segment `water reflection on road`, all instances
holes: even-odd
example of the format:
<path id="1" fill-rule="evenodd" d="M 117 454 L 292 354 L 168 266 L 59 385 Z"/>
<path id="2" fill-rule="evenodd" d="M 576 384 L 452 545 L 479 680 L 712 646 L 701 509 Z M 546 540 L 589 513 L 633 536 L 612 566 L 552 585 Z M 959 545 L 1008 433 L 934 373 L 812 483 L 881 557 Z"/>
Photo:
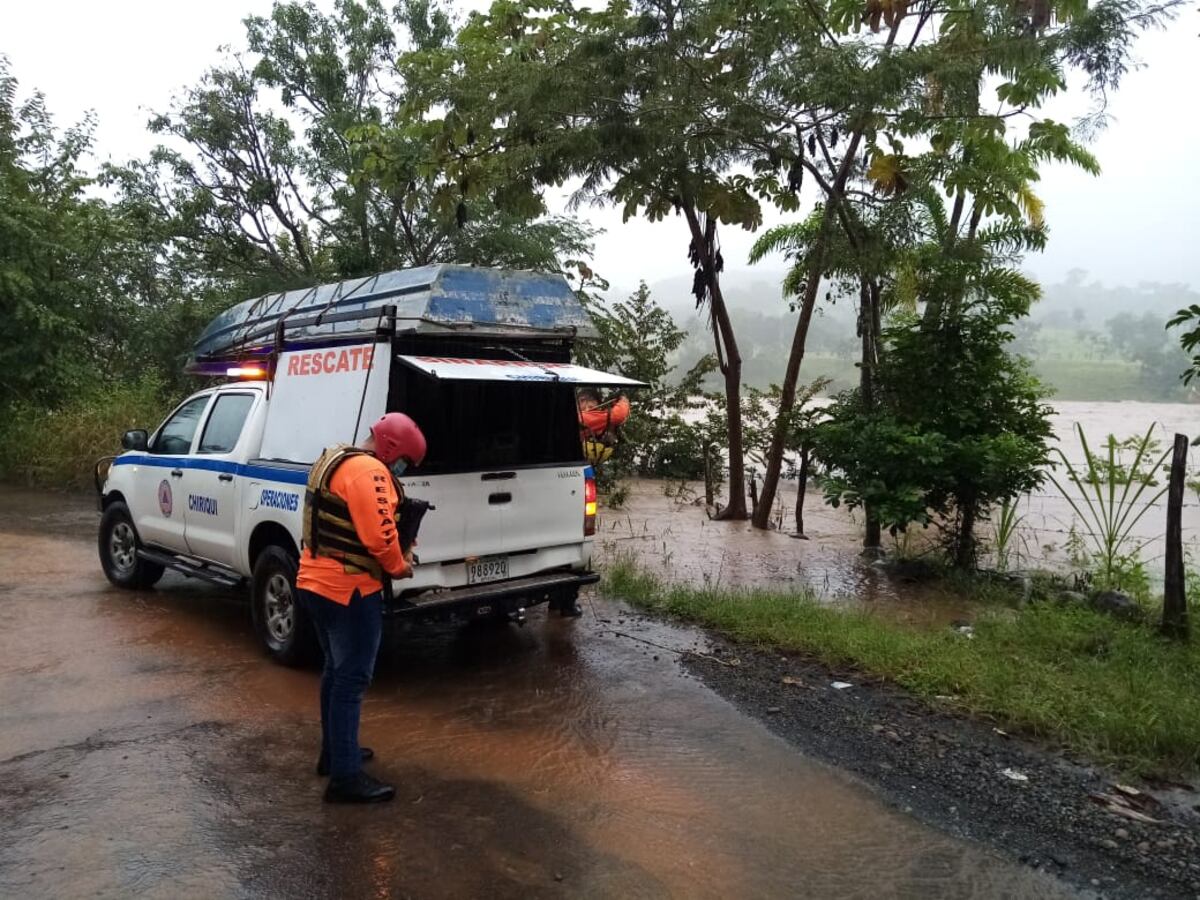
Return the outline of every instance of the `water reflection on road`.
<path id="1" fill-rule="evenodd" d="M 3 896 L 493 896 L 1043 897 L 1061 890 L 1056 884 L 919 824 L 837 772 L 808 760 L 683 673 L 667 648 L 693 646 L 695 634 L 636 620 L 613 604 L 593 597 L 586 618 L 572 623 L 532 615 L 529 627 L 393 635 L 365 707 L 363 734 L 379 755 L 372 769 L 400 785 L 396 803 L 369 809 L 325 807 L 311 769 L 317 737 L 315 672 L 283 669 L 266 661 L 255 645 L 244 606 L 236 598 L 168 576 L 154 592 L 128 594 L 108 587 L 93 554 L 96 515 L 76 503 L 5 490 L 0 523 L 0 890 Z"/>

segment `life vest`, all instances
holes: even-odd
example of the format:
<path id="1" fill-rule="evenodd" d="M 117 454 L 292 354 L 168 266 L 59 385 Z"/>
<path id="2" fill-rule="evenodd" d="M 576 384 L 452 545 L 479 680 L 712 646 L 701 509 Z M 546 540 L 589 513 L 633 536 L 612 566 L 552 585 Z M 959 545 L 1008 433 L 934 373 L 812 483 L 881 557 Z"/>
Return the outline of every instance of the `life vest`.
<path id="1" fill-rule="evenodd" d="M 303 546 L 309 549 L 314 556 L 324 556 L 340 560 L 348 574 L 368 574 L 380 582 L 386 577 L 383 568 L 358 537 L 347 503 L 328 487 L 338 467 L 352 456 L 369 455 L 366 451 L 344 444 L 328 447 L 315 462 L 310 472 L 306 488 L 303 522 Z M 391 476 L 399 501 L 397 505 L 397 523 L 399 518 L 399 508 L 404 499 L 403 487 Z"/>
<path id="2" fill-rule="evenodd" d="M 600 433 L 595 433 L 586 427 L 582 427 L 582 440 L 585 459 L 593 466 L 597 466 L 611 458 L 618 442 L 616 429 L 612 424 L 612 410 L 610 406 L 606 411 L 607 419 L 606 427 Z"/>

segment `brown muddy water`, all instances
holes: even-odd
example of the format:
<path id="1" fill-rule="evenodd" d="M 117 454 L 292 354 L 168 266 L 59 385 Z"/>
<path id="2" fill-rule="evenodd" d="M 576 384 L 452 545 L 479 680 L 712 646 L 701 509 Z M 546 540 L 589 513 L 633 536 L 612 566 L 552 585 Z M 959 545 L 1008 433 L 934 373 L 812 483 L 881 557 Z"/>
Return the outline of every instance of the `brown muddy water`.
<path id="1" fill-rule="evenodd" d="M 572 623 L 533 615 L 528 627 L 483 631 L 442 630 L 390 638 L 364 709 L 363 738 L 379 754 L 370 769 L 400 787 L 396 802 L 375 808 L 325 807 L 312 769 L 318 738 L 316 672 L 283 669 L 269 662 L 255 645 L 245 607 L 237 598 L 169 575 L 155 591 L 131 594 L 107 586 L 94 555 L 95 514 L 81 500 L 0 489 L 0 897 L 393 897 L 1044 897 L 1064 894 L 1061 885 L 916 822 L 840 772 L 807 759 L 682 672 L 672 651 L 700 645 L 696 633 L 642 621 L 602 597 L 589 598 L 589 615 Z"/>
<path id="2" fill-rule="evenodd" d="M 943 587 L 896 578 L 861 560 L 861 514 L 827 506 L 817 485 L 809 483 L 804 506 L 806 541 L 792 538 L 797 491 L 796 481 L 781 481 L 775 512 L 780 531 L 758 532 L 748 524 L 711 521 L 703 503 L 702 483 L 667 483 L 634 479 L 625 483 L 629 496 L 619 509 L 603 507 L 599 534 L 602 559 L 630 558 L 664 580 L 700 586 L 806 590 L 825 602 L 851 605 L 915 624 L 942 624 L 971 616 L 975 606 Z M 1074 427 L 1081 425 L 1095 454 L 1110 433 L 1120 439 L 1144 434 L 1153 423 L 1162 454 L 1177 431 L 1192 437 L 1200 435 L 1200 405 L 1129 402 L 1060 402 L 1052 419 L 1058 445 L 1072 463 L 1081 464 L 1084 458 Z M 1049 482 L 1017 503 L 1019 522 L 1006 563 L 1008 569 L 1047 568 L 1064 572 L 1070 570 L 1067 548 L 1072 529 L 1085 536 L 1085 523 L 1054 485 Z M 1150 507 L 1134 528 L 1126 550 L 1137 550 L 1145 562 L 1152 583 L 1161 583 L 1166 499 L 1148 503 L 1163 485 L 1145 491 L 1142 504 Z M 1183 530 L 1186 551 L 1200 569 L 1200 496 L 1190 487 L 1184 499 Z M 916 555 L 928 550 L 936 532 L 915 527 L 898 539 L 885 536 L 885 550 Z M 984 522 L 979 531 L 995 566 L 993 525 Z M 1190 451 L 1190 479 L 1200 478 L 1200 447 Z M 1059 479 L 1082 506 L 1082 501 L 1060 468 Z"/>

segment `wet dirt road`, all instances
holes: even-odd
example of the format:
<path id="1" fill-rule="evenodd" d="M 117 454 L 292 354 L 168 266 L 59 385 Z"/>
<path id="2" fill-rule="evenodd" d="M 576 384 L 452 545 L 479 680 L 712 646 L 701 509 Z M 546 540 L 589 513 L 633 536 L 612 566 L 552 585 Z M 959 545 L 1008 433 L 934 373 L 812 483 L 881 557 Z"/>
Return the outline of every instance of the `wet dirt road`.
<path id="1" fill-rule="evenodd" d="M 119 593 L 104 582 L 93 552 L 96 516 L 83 501 L 0 489 L 0 897 L 160 896 L 415 897 L 539 896 L 632 897 L 1046 897 L 1065 891 L 1058 883 L 928 828 L 886 805 L 862 785 L 803 756 L 684 673 L 671 653 L 642 641 L 679 648 L 696 645 L 695 635 L 640 620 L 597 597 L 585 619 L 568 623 L 533 614 L 527 627 L 479 632 L 442 631 L 390 638 L 364 710 L 363 738 L 379 755 L 371 770 L 398 783 L 397 802 L 374 808 L 329 807 L 320 803 L 321 782 L 311 773 L 317 741 L 316 672 L 287 670 L 270 663 L 256 648 L 245 607 L 235 598 L 169 575 L 153 593 Z"/>

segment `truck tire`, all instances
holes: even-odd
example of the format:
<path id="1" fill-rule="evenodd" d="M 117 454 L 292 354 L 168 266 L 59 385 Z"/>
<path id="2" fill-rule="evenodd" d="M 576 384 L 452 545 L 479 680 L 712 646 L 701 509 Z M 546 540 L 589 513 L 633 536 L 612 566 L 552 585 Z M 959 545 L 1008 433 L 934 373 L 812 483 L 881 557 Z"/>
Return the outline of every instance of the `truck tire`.
<path id="1" fill-rule="evenodd" d="M 258 556 L 253 569 L 251 607 L 255 631 L 271 656 L 277 661 L 288 666 L 301 666 L 314 661 L 318 656 L 315 635 L 307 615 L 297 601 L 295 583 L 298 565 L 293 552 L 276 544 L 265 548 Z"/>
<path id="2" fill-rule="evenodd" d="M 99 530 L 98 548 L 102 568 L 109 581 L 116 586 L 128 589 L 146 589 L 157 583 L 164 574 L 164 566 L 137 557 L 137 552 L 141 544 L 127 506 L 124 502 L 117 501 L 108 505 L 103 512 Z"/>

